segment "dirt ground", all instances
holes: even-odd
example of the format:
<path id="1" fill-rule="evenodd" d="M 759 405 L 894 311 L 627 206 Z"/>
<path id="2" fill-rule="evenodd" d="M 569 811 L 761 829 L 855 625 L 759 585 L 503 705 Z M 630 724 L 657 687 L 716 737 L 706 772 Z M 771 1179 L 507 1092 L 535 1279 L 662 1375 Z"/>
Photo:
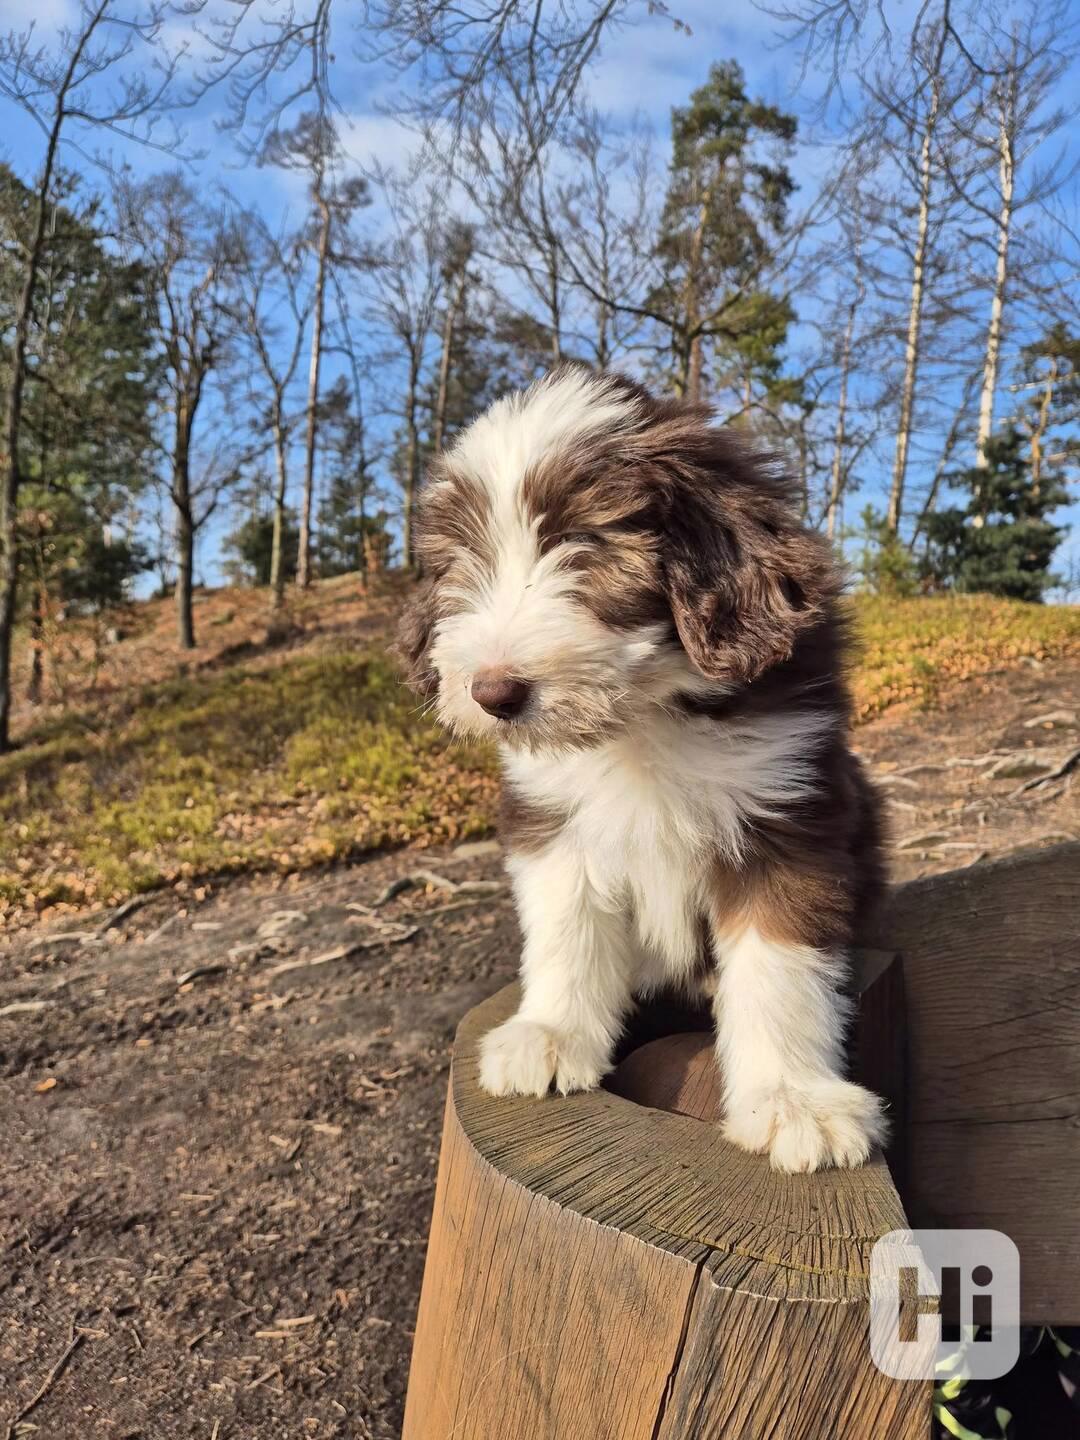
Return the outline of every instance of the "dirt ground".
<path id="1" fill-rule="evenodd" d="M 399 1434 L 453 1029 L 462 1012 L 513 975 L 519 940 L 494 843 L 457 851 L 406 851 L 313 878 L 234 883 L 185 908 L 168 892 L 127 914 L 93 915 L 58 932 L 20 935 L 0 957 L 0 1439 L 313 1437 L 388 1440 Z M 890 800 L 897 880 L 975 862 L 1024 846 L 1080 836 L 1079 772 L 1051 778 L 1080 744 L 1080 680 L 1075 667 L 1034 665 L 967 685 L 932 713 L 891 713 L 856 738 Z M 409 876 L 414 883 L 386 899 L 389 886 Z"/>

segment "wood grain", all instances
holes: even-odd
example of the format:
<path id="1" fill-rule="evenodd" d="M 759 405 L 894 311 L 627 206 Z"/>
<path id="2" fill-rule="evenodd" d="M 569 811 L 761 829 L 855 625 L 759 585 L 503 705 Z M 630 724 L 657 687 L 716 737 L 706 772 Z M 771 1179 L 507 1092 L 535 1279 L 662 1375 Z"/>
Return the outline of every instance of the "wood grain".
<path id="1" fill-rule="evenodd" d="M 873 944 L 901 955 L 905 1001 L 908 1083 L 904 1174 L 898 1174 L 905 1205 L 913 1226 L 992 1227 L 1009 1234 L 1021 1252 L 1022 1319 L 1029 1323 L 1080 1324 L 1080 954 L 1080 844 L 1072 843 L 911 883 L 895 892 L 879 921 Z"/>
<path id="2" fill-rule="evenodd" d="M 891 1382 L 871 1365 L 867 1341 L 869 1249 L 878 1235 L 906 1224 L 898 1198 L 880 1157 L 859 1171 L 785 1177 L 724 1141 L 713 1123 L 640 1105 L 608 1091 L 538 1100 L 490 1098 L 477 1086 L 477 1040 L 513 1012 L 518 988 L 511 986 L 471 1012 L 459 1029 L 405 1421 L 404 1440 L 784 1440 L 816 1440 L 828 1434 L 874 1434 L 877 1440 L 925 1440 L 929 1424 L 929 1385 Z"/>

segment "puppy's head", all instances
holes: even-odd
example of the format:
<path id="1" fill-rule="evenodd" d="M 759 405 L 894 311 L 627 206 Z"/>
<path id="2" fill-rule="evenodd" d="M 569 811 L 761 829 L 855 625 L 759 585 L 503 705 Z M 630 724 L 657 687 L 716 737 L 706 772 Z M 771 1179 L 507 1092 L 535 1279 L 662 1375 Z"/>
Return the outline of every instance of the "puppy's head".
<path id="1" fill-rule="evenodd" d="M 436 466 L 420 504 L 418 549 L 425 577 L 402 626 L 401 645 L 415 687 L 434 701 L 442 721 L 464 735 L 495 737 L 531 749 L 576 747 L 603 739 L 678 692 L 715 693 L 745 685 L 790 655 L 801 631 L 817 621 L 836 587 L 828 549 L 799 523 L 787 480 L 730 433 L 712 428 L 704 409 L 653 397 L 629 381 L 566 366 L 522 392 L 500 400 L 463 432 Z"/>

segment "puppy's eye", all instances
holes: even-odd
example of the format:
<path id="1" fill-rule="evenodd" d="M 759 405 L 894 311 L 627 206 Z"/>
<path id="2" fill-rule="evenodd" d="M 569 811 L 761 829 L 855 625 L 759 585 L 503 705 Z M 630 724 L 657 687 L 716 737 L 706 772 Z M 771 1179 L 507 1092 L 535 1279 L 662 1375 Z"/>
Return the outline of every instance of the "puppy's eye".
<path id="1" fill-rule="evenodd" d="M 582 546 L 593 546 L 600 543 L 600 536 L 593 532 L 583 531 L 563 533 L 559 538 L 560 543 Z"/>

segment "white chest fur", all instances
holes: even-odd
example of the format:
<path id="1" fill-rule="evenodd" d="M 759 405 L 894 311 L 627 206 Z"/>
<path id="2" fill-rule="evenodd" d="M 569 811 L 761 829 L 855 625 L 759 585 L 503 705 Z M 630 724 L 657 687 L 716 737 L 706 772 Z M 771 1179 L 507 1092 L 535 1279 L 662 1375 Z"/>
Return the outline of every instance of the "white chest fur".
<path id="1" fill-rule="evenodd" d="M 812 779 L 807 757 L 830 722 L 829 716 L 775 716 L 731 727 L 656 710 L 615 739 L 571 754 L 504 754 L 508 779 L 530 802 L 565 813 L 569 819 L 552 844 L 578 852 L 593 888 L 605 903 L 627 907 L 650 966 L 670 975 L 684 973 L 696 963 L 700 945 L 700 921 L 709 871 L 718 856 L 736 861 L 743 850 L 747 821 L 773 814 L 804 792 Z"/>

